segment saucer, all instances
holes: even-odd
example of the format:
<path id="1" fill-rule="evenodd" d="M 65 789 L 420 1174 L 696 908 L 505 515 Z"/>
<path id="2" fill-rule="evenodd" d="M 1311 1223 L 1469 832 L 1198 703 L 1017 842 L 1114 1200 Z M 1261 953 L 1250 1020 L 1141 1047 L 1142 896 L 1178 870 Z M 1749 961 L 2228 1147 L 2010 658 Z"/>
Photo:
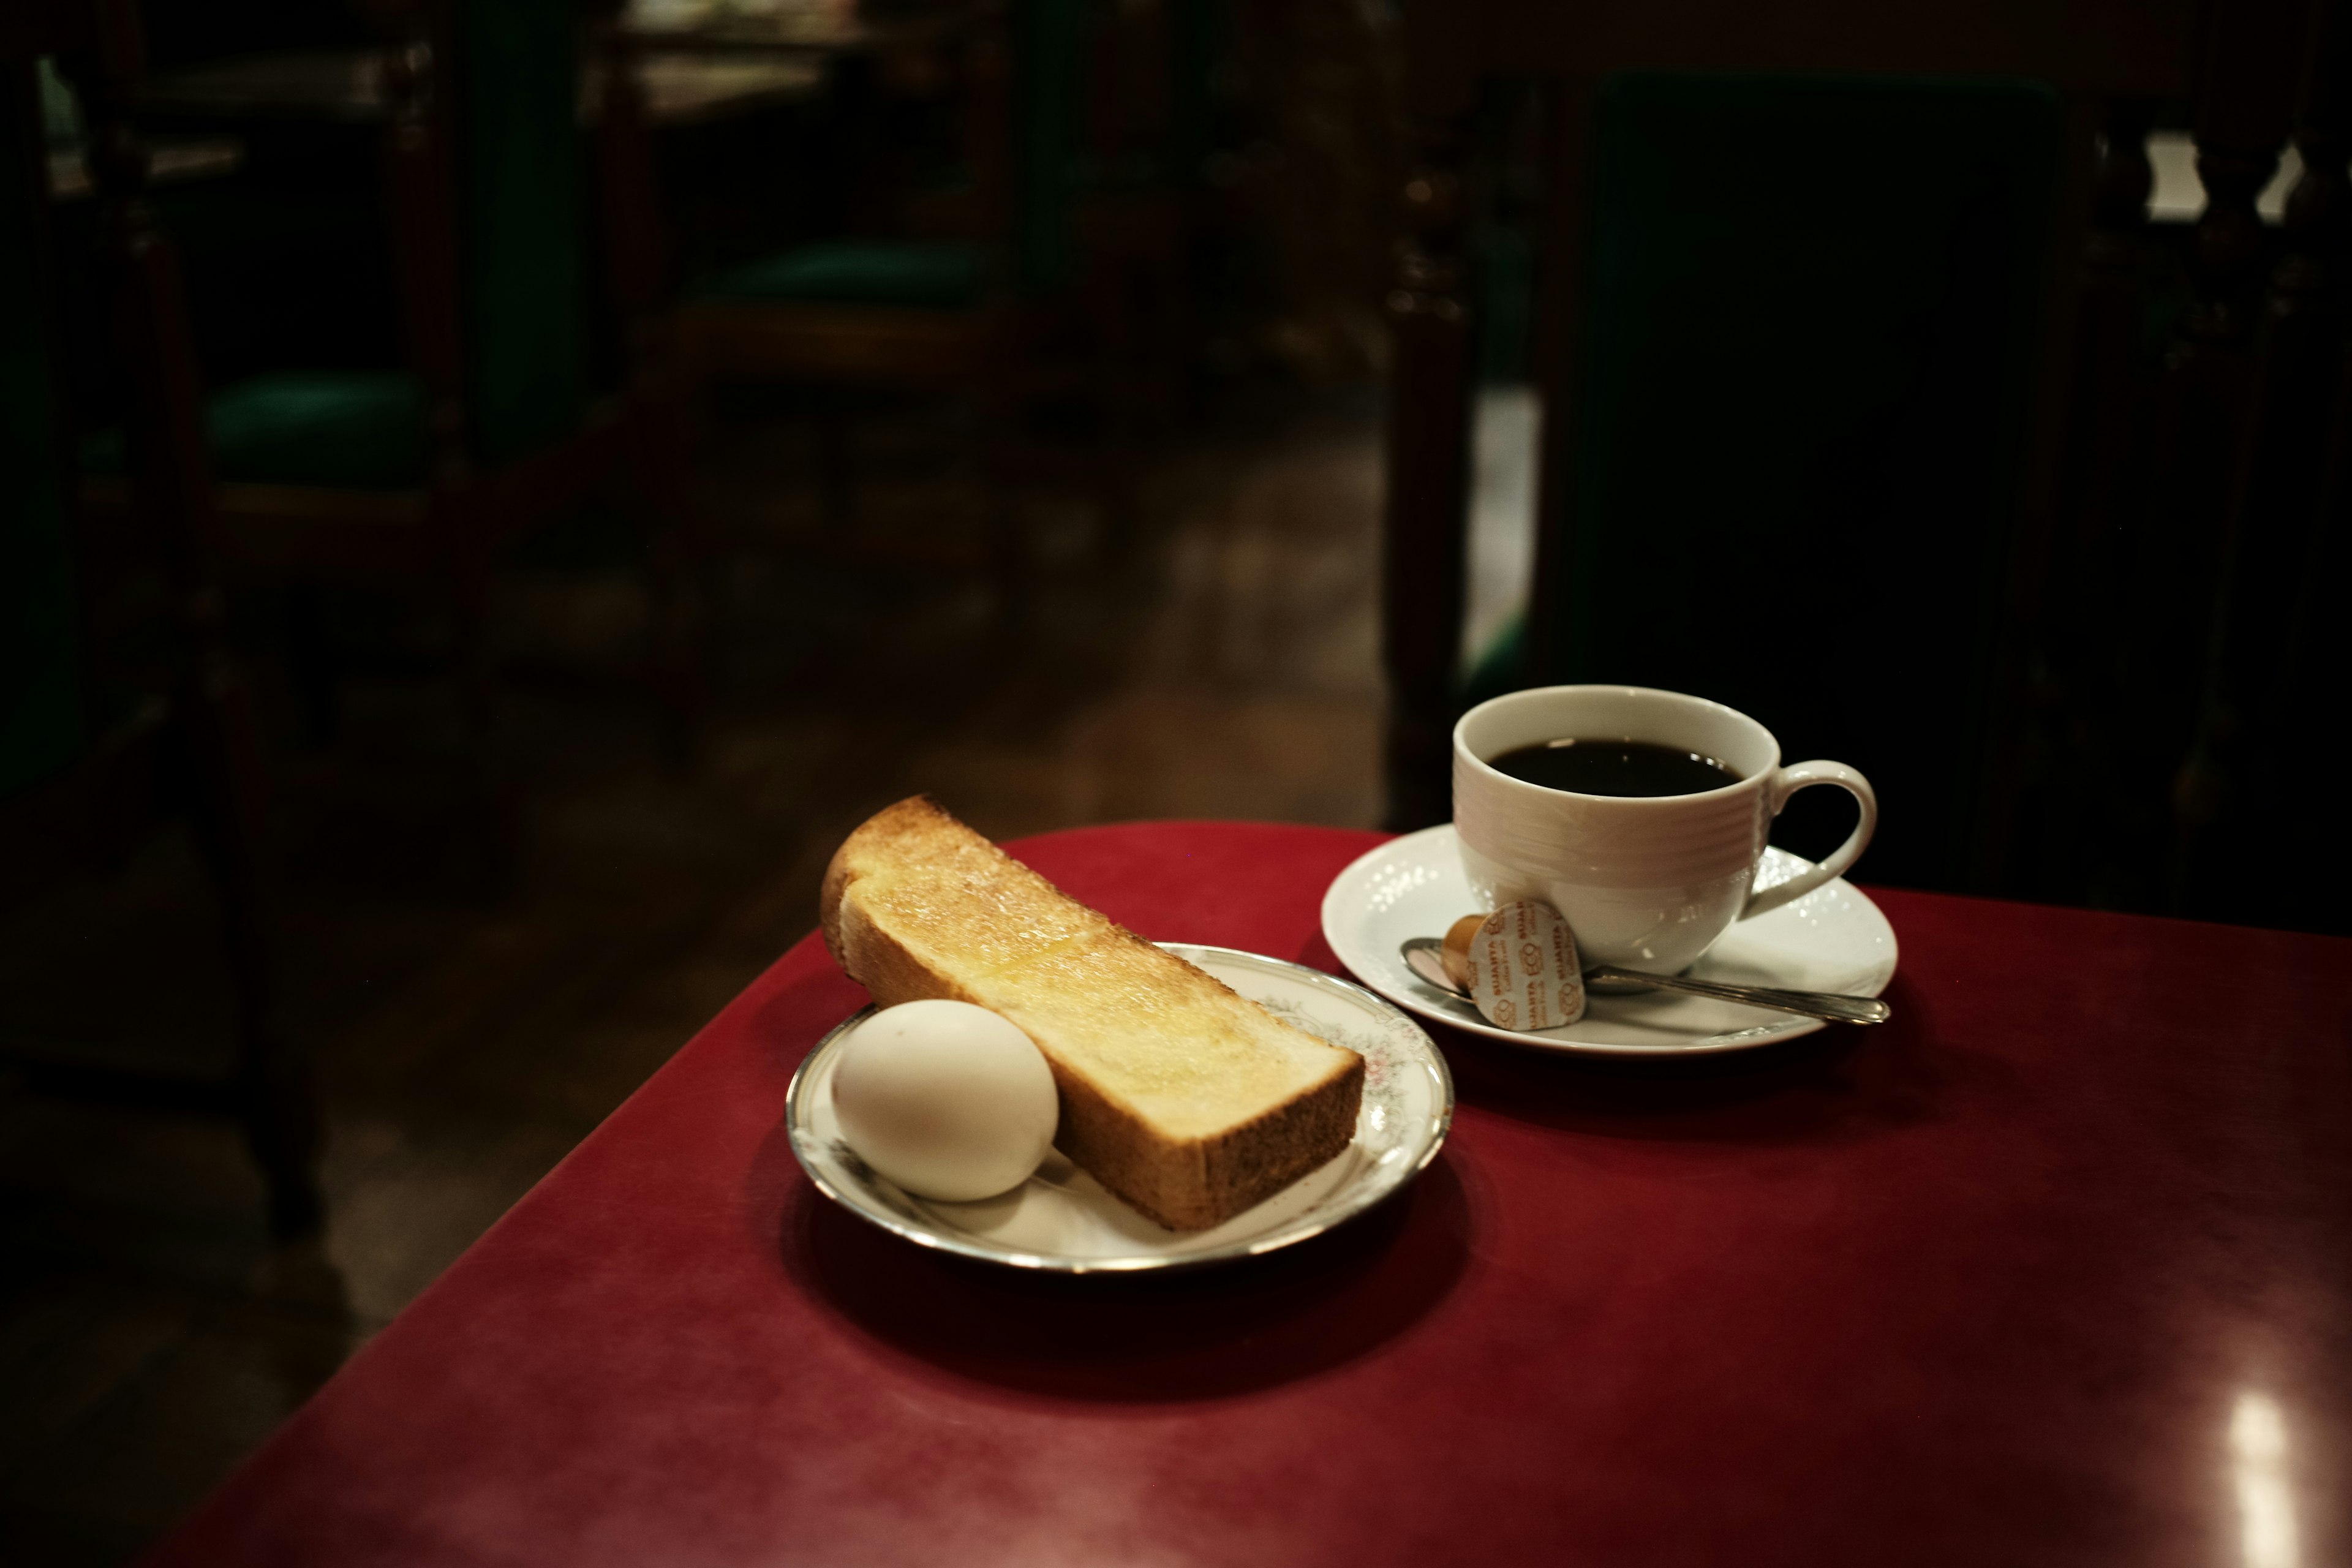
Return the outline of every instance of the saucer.
<path id="1" fill-rule="evenodd" d="M 1256 1205 L 1211 1230 L 1170 1231 L 1129 1207 L 1054 1150 L 1026 1184 L 995 1198 L 957 1204 L 916 1197 L 871 1170 L 842 1142 L 833 1107 L 832 1082 L 848 1031 L 875 1010 L 867 1007 L 830 1030 L 804 1059 L 788 1089 L 786 1116 L 795 1155 L 820 1192 L 855 1215 L 920 1246 L 1015 1268 L 1064 1273 L 1132 1272 L 1186 1268 L 1272 1252 L 1321 1234 L 1365 1212 L 1427 1167 L 1444 1142 L 1454 1102 L 1450 1073 L 1432 1039 L 1412 1018 L 1355 984 L 1295 963 L 1224 948 L 1164 942 L 1162 946 L 1286 1022 L 1365 1058 L 1365 1079 L 1355 1139 L 1340 1155 Z"/>
<path id="2" fill-rule="evenodd" d="M 1322 932 L 1336 956 L 1370 989 L 1422 1017 L 1517 1046 L 1579 1053 L 1626 1056 L 1688 1055 L 1738 1050 L 1811 1033 L 1825 1026 L 1818 1020 L 1668 991 L 1591 995 L 1582 1020 L 1545 1031 L 1512 1032 L 1488 1024 L 1469 1002 L 1428 984 L 1405 965 L 1399 945 L 1411 936 L 1442 937 L 1454 921 L 1479 909 L 1462 866 L 1454 826 L 1447 824 L 1391 840 L 1341 870 L 1326 892 L 1321 912 Z M 1897 958 L 1895 938 L 1882 911 L 1862 892 L 1838 878 L 1800 900 L 1732 926 L 1688 972 L 1693 978 L 1864 995 L 1877 995 L 1893 978 Z M 1759 889 L 1787 880 L 1811 864 L 1778 848 L 1768 848 L 1756 880 Z"/>

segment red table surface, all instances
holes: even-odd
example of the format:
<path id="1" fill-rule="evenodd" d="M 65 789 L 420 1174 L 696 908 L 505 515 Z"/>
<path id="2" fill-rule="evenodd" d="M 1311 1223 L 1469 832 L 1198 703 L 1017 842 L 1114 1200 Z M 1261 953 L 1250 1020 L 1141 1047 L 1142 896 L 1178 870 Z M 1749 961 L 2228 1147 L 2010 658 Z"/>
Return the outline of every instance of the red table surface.
<path id="1" fill-rule="evenodd" d="M 1537 1054 L 1441 1031 L 1461 1100 L 1445 1152 L 1403 1195 L 1345 1231 L 1257 1263 L 1167 1280 L 1038 1279 L 926 1254 L 835 1209 L 801 1174 L 780 1121 L 793 1068 L 823 1031 L 864 1002 L 812 936 L 732 1004 L 294 1417 L 152 1556 L 156 1564 L 1405 1564 L 1581 1561 L 1618 1563 L 2226 1563 L 2305 1568 L 2352 1555 L 2352 942 L 1887 890 L 1903 955 L 1892 1023 L 1702 1061 L 1633 1064 Z M 1318 930 L 1322 889 L 1375 834 L 1182 822 L 1066 832 L 1013 847 L 1064 888 L 1150 937 L 1232 945 L 1338 969 Z"/>

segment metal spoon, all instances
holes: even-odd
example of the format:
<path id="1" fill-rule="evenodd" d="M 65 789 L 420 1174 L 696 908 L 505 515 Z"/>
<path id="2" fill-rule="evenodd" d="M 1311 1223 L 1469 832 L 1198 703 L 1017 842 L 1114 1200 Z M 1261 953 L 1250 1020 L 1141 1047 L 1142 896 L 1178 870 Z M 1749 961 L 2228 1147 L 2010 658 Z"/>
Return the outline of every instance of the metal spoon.
<path id="1" fill-rule="evenodd" d="M 1712 998 L 1806 1016 L 1828 1021 L 1868 1025 L 1886 1022 L 1892 1016 L 1889 1005 L 1878 998 L 1720 983 L 1637 972 L 1602 963 L 1582 971 L 1586 982 L 1626 983 L 1685 992 Z M 1415 937 L 1401 943 L 1402 957 L 1418 977 L 1450 994 L 1465 995 L 1445 973 L 1440 958 L 1444 942 L 1433 937 Z"/>

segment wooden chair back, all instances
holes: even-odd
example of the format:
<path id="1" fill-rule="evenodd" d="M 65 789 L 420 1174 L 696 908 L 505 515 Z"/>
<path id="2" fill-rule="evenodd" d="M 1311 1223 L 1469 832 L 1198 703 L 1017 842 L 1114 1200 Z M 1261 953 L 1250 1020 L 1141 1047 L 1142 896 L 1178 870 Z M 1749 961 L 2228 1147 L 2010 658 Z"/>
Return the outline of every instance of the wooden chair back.
<path id="1" fill-rule="evenodd" d="M 1010 209 L 1010 280 L 1016 294 L 1034 296 L 1054 293 L 1070 285 L 1077 268 L 1073 216 L 1079 170 L 1085 75 L 1090 51 L 1091 0 L 1013 0 L 1012 14 Z M 984 146 L 988 132 L 975 126 L 975 144 Z"/>
<path id="2" fill-rule="evenodd" d="M 1597 92 L 1570 426 L 1536 599 L 1514 684 L 1612 681 L 1700 692 L 1760 718 L 1796 758 L 1832 754 L 1859 767 L 1909 810 L 1888 820 L 1873 849 L 1873 872 L 1894 881 L 1950 882 L 1966 862 L 1951 826 L 1968 819 L 1990 702 L 1990 647 L 2020 505 L 2062 142 L 2060 104 L 2047 87 L 2001 79 L 1916 79 L 1796 73 L 1623 73 Z"/>
<path id="3" fill-rule="evenodd" d="M 425 385 L 436 477 L 498 466 L 572 433 L 586 405 L 589 372 L 589 155 L 579 111 L 583 8 L 577 0 L 386 0 L 373 10 L 393 43 L 385 58 L 389 110 L 383 152 L 410 368 Z"/>
<path id="4" fill-rule="evenodd" d="M 40 0 L 12 11 L 0 30 L 0 63 L 7 71 L 6 168 L 0 170 L 1 220 L 12 230 L 0 309 L 5 311 L 10 505 L 6 541 L 7 700 L 0 713 L 0 794 L 18 793 L 50 780 L 88 752 L 100 720 L 88 689 L 87 626 L 70 476 L 71 423 L 64 405 L 46 173 L 35 73 L 37 57 L 56 56 L 79 88 L 87 123 L 86 157 L 99 201 L 99 247 L 115 359 L 127 370 L 126 436 L 135 535 L 165 573 L 191 698 L 198 701 L 226 660 L 215 571 L 211 474 L 202 427 L 201 394 L 174 257 L 144 197 L 148 161 L 127 116 L 129 95 L 143 67 L 138 16 L 129 0 Z"/>
<path id="5" fill-rule="evenodd" d="M 2263 246 L 2252 205 L 2304 104 L 2313 5 L 2272 3 L 2198 12 L 2183 0 L 1886 8 L 1828 0 L 1764 13 L 1706 0 L 1566 7 L 1476 0 L 1404 7 L 1404 94 L 1415 151 L 1395 289 L 1383 656 L 1391 689 L 1390 816 L 1401 827 L 1446 816 L 1449 734 L 1461 696 L 1459 647 L 1475 309 L 1465 242 L 1486 171 L 1473 133 L 1482 85 L 1507 77 L 1539 84 L 1545 184 L 1533 362 L 1544 405 L 1536 578 L 1524 681 L 1652 679 L 1748 705 L 1794 745 L 1842 754 L 1885 737 L 1919 832 L 1874 850 L 1874 871 L 1948 886 L 1992 886 L 2017 858 L 2021 694 L 2053 620 L 2079 626 L 2079 584 L 2057 568 L 2055 516 L 2077 491 L 2113 492 L 2128 452 L 2080 462 L 2130 374 L 2110 290 L 2147 272 L 2145 133 L 2159 104 L 2189 100 L 2210 198 L 2191 246 L 2197 300 L 2168 365 L 2222 390 L 2190 418 L 2190 446 L 2242 451 L 2242 402 L 2221 384 L 2246 380 Z M 1983 426 L 1971 447 L 1946 422 L 1913 418 L 1913 453 L 1850 455 L 1825 469 L 1758 473 L 1748 516 L 1725 513 L 1741 497 L 1739 397 L 1784 396 L 1759 410 L 1748 458 L 1801 457 L 1807 418 L 1866 435 L 1821 401 L 1853 376 L 1835 363 L 1833 308 L 1902 322 L 1885 268 L 1933 260 L 1881 242 L 1972 178 L 1981 199 L 2005 183 L 2015 222 L 1950 229 L 1985 241 L 1950 264 L 1978 276 L 1990 338 L 1951 335 L 1939 396 Z M 1771 263 L 1739 249 L 1740 225 L 1771 224 L 1783 238 L 1842 199 L 1860 223 L 1835 289 L 1751 300 L 1737 310 L 1725 289 L 1765 276 Z M 1940 471 L 1979 490 L 1975 515 L 1954 490 L 1853 500 L 1832 481 Z M 1893 133 L 1865 144 L 1868 116 L 1830 114 L 1811 143 L 1790 132 L 1816 105 L 1881 92 Z M 1928 775 L 1929 736 L 1948 722 L 1965 788 L 1931 803 L 1907 785 Z M 1842 637 L 1885 690 L 1856 705 L 1811 648 Z M 1927 565 L 1921 583 L 1855 582 L 1850 546 Z M 2200 558 L 2228 531 L 2226 496 L 2206 487 Z M 2039 216 L 2016 206 L 2039 162 L 2053 195 Z M 1886 706 L 1923 689 L 1948 711 L 1912 720 Z M 1702 379 L 1736 350 L 1747 368 L 1731 389 Z M 1768 626 L 1779 604 L 1804 630 L 1778 644 Z M 1651 249 L 1634 268 L 1626 247 L 1676 243 L 1680 261 Z M 1778 119 L 1779 150 L 1743 140 Z M 1958 552 L 1920 548 L 1927 529 L 1939 530 Z"/>
<path id="6" fill-rule="evenodd" d="M 67 441 L 55 326 L 56 291 L 46 213 L 46 156 L 33 61 L 45 48 L 10 49 L 0 100 L 0 469 L 11 492 L 0 526 L 0 798 L 50 779 L 79 752 L 85 739 L 82 641 L 65 466 Z"/>
<path id="7" fill-rule="evenodd" d="M 0 720 L 7 773 L 0 784 L 0 893 L 23 894 L 81 861 L 114 855 L 150 826 L 166 776 L 178 785 L 221 910 L 238 1030 L 236 1060 L 225 1080 L 145 1080 L 58 1062 L 28 1063 L 30 1079 L 82 1093 L 220 1112 L 237 1120 L 269 1184 L 273 1227 L 289 1236 L 316 1227 L 322 1205 L 313 1167 L 318 1133 L 306 1067 L 276 1024 L 273 965 L 258 867 L 262 825 L 257 739 L 247 690 L 224 639 L 224 600 L 212 558 L 216 521 L 197 375 L 173 253 L 143 197 L 148 163 L 128 112 L 144 59 L 133 0 L 26 0 L 0 16 L 4 165 L 0 170 L 0 246 L 21 270 L 0 279 L 0 393 L 8 402 L 9 483 L 18 489 L 0 531 L 0 603 L 11 637 Z M 54 55 L 80 90 L 116 359 L 126 374 L 131 529 L 163 585 L 172 651 L 155 690 L 117 723 L 105 723 L 89 686 L 100 660 L 90 656 L 70 470 L 48 283 L 44 152 L 37 132 L 35 59 Z"/>

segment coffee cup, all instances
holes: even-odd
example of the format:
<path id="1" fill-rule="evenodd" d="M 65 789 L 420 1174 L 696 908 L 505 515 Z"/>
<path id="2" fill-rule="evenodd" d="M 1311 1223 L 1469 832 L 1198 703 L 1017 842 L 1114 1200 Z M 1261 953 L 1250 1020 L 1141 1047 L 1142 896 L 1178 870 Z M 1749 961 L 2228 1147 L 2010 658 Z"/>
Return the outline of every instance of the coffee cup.
<path id="1" fill-rule="evenodd" d="M 1527 898 L 1549 902 L 1566 918 L 1584 962 L 1674 973 L 1696 961 L 1730 925 L 1801 898 L 1850 868 L 1871 839 L 1878 816 L 1874 794 L 1860 772 L 1839 763 L 1817 760 L 1782 767 L 1779 742 L 1765 726 L 1728 707 L 1696 697 L 1646 688 L 1586 685 L 1531 689 L 1487 700 L 1466 712 L 1454 729 L 1454 820 L 1467 879 L 1488 910 Z M 1690 794 L 1622 796 L 1546 787 L 1504 773 L 1492 764 L 1508 752 L 1577 738 L 1645 742 L 1719 761 L 1731 783 Z M 1754 886 L 1771 823 L 1796 791 L 1825 783 L 1849 790 L 1860 806 L 1859 823 L 1845 842 L 1821 864 L 1767 888 Z"/>

